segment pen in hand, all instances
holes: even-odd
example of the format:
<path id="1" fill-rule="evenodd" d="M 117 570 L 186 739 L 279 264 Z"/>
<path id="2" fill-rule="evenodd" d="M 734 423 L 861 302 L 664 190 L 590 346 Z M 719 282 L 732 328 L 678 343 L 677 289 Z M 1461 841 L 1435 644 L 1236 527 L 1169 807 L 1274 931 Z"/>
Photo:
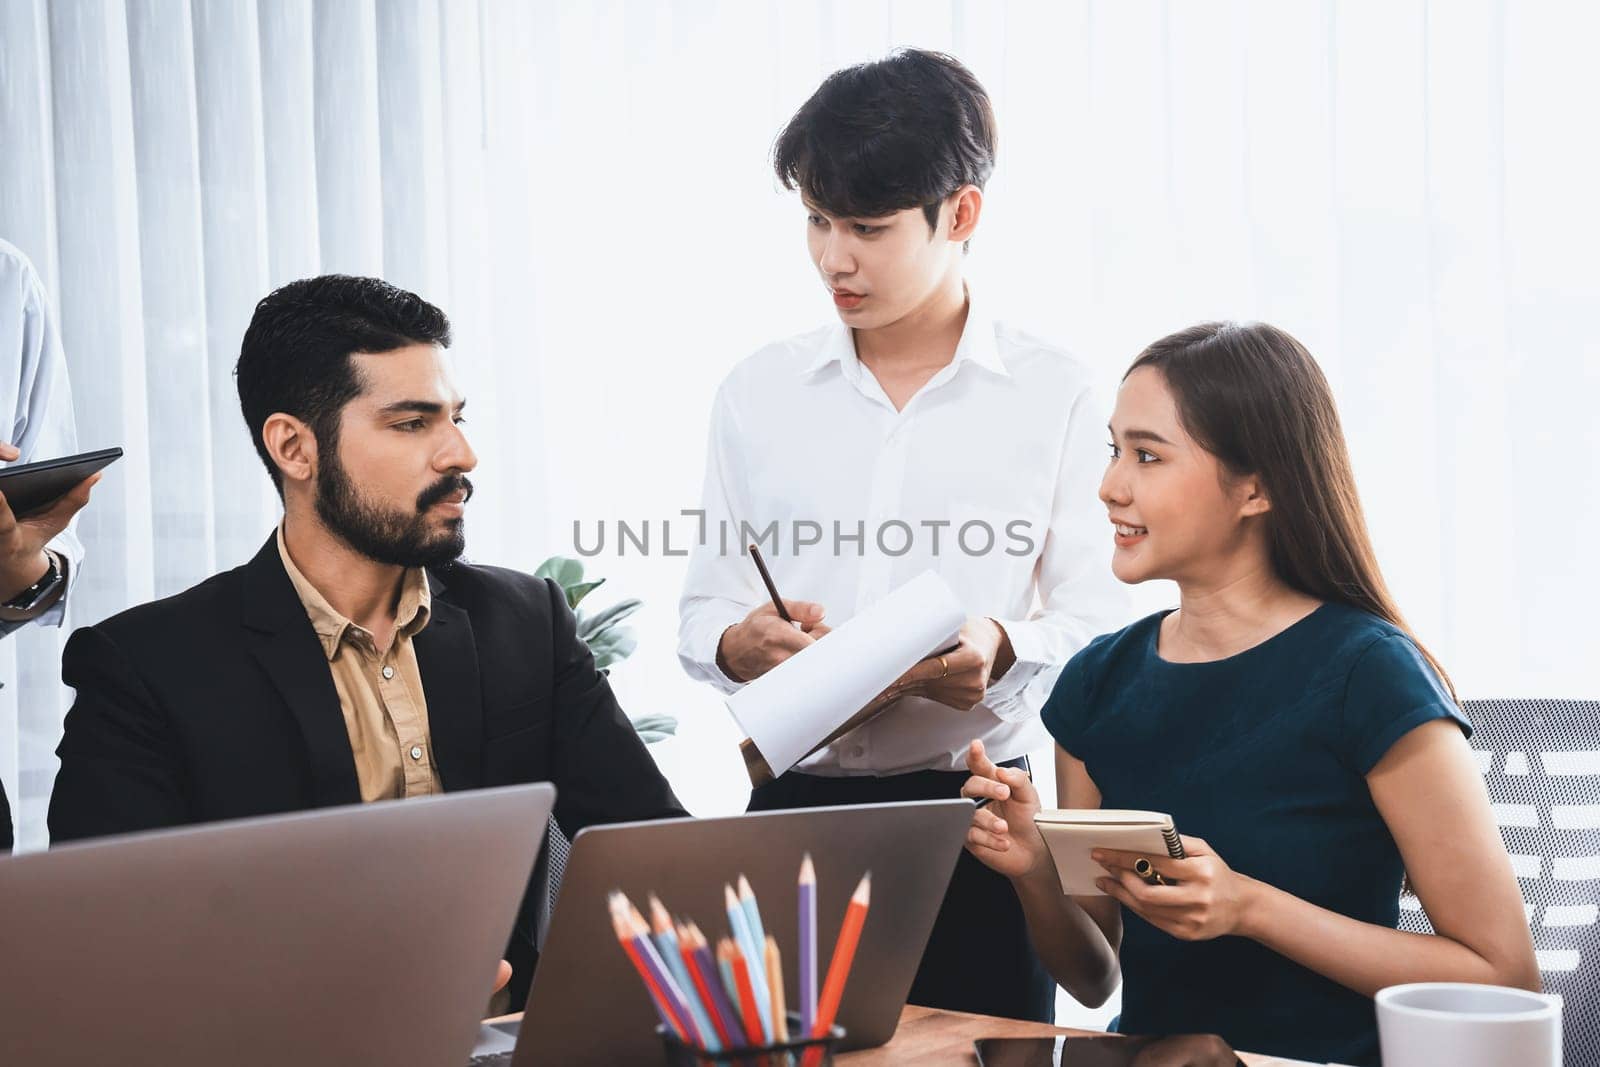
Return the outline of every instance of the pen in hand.
<path id="1" fill-rule="evenodd" d="M 802 629 L 801 625 L 789 615 L 757 545 L 752 544 L 748 546 L 748 551 L 756 566 L 780 618 L 784 621 L 797 629 Z"/>

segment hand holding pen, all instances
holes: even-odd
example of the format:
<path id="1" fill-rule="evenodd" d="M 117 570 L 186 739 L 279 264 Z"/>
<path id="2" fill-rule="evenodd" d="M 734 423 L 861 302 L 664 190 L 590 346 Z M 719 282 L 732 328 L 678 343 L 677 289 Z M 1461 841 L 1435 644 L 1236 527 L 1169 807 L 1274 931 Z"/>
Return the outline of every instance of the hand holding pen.
<path id="1" fill-rule="evenodd" d="M 738 682 L 747 682 L 759 677 L 829 632 L 829 627 L 823 624 L 824 609 L 821 604 L 781 597 L 758 549 L 753 545 L 748 549 L 769 595 L 769 600 L 756 607 L 740 622 L 726 629 L 720 638 L 716 654 L 717 665 L 728 677 Z"/>

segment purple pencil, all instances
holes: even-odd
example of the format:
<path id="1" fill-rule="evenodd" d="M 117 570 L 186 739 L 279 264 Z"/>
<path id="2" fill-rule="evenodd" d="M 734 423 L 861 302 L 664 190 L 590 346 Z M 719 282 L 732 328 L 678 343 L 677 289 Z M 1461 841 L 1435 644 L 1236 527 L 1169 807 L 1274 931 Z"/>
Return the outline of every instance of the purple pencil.
<path id="1" fill-rule="evenodd" d="M 660 956 L 649 935 L 649 928 L 638 909 L 628 902 L 626 906 L 636 945 L 647 967 L 667 998 L 671 1007 L 683 1021 L 691 1040 L 704 1049 L 707 1045 L 689 1009 L 685 996 Z"/>
<path id="2" fill-rule="evenodd" d="M 719 1018 L 736 1044 L 749 1042 L 739 1016 L 728 999 L 720 971 L 716 961 L 712 956 L 707 939 L 695 924 L 691 923 L 687 927 L 693 947 L 692 957 L 701 976 L 705 982 L 712 1001 L 711 1009 Z"/>
<path id="3" fill-rule="evenodd" d="M 752 1043 L 744 1031 L 744 1025 L 739 1019 L 739 1013 L 733 1009 L 733 1001 L 728 1000 L 728 991 L 722 981 L 722 971 L 710 953 L 710 944 L 698 926 L 690 922 L 690 936 L 694 938 L 694 963 L 698 963 L 701 975 L 706 981 L 712 1003 L 712 1010 L 722 1017 L 722 1022 L 737 1042 Z"/>
<path id="4" fill-rule="evenodd" d="M 799 1011 L 801 1018 L 801 1033 L 808 1036 L 812 1034 L 817 1005 L 816 954 L 816 878 L 812 859 L 808 852 L 803 858 L 798 881 L 799 923 Z"/>

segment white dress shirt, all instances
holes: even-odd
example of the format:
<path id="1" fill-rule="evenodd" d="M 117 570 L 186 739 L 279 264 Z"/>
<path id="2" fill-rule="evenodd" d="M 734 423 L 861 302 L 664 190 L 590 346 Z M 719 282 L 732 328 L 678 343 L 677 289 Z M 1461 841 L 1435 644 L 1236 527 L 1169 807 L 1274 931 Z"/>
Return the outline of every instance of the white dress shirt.
<path id="1" fill-rule="evenodd" d="M 16 446 L 20 452 L 19 464 L 74 455 L 76 438 L 67 368 L 54 313 L 33 265 L 18 249 L 0 239 L 0 439 Z M 33 619 L 0 619 L 0 638 L 29 623 L 59 626 L 64 618 L 68 592 L 84 554 L 80 543 L 70 527 L 48 544 L 65 562 L 68 587 L 50 608 Z"/>
<path id="2" fill-rule="evenodd" d="M 1012 759 L 1049 743 L 1038 714 L 1064 663 L 1091 638 L 1129 622 L 1129 600 L 1109 568 L 1113 533 L 1096 493 L 1106 462 L 1106 408 L 1092 395 L 1088 367 L 1064 351 L 987 319 L 974 300 L 954 357 L 897 412 L 874 375 L 857 358 L 852 331 L 841 322 L 762 348 L 736 366 L 719 388 L 711 414 L 702 526 L 680 602 L 679 658 L 690 675 L 731 693 L 739 687 L 715 663 L 722 632 L 769 598 L 744 544 L 758 544 L 783 597 L 820 602 L 834 628 L 926 569 L 938 571 L 972 616 L 995 618 L 1007 631 L 1017 660 L 977 707 L 963 712 L 921 697 L 904 697 L 876 719 L 801 762 L 800 771 L 827 776 L 887 775 L 928 769 L 961 770 L 970 740 L 983 739 L 993 759 Z"/>

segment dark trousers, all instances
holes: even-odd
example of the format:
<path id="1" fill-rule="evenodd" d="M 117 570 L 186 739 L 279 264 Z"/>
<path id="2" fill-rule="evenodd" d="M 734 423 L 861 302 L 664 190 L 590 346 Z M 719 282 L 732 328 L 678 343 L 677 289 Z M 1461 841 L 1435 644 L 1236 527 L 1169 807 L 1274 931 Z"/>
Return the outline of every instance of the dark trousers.
<path id="1" fill-rule="evenodd" d="M 1053 1023 L 1057 985 L 1033 950 L 1022 909 L 1010 882 L 962 850 L 908 998 L 911 1003 L 935 1008 Z M 748 810 L 755 811 L 955 798 L 968 776 L 965 772 L 924 771 L 885 777 L 824 777 L 791 772 L 753 791 Z M 1025 757 L 1002 765 L 1026 768 Z"/>

